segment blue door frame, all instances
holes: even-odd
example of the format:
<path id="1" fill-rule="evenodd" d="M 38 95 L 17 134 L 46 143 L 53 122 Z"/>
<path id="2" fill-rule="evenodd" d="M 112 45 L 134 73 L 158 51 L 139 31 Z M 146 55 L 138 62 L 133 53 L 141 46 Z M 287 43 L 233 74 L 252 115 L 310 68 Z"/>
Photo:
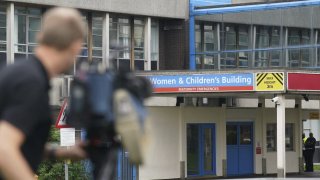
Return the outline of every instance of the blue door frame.
<path id="1" fill-rule="evenodd" d="M 215 137 L 216 137 L 215 132 L 215 126 L 214 124 L 210 124 L 206 123 L 208 124 L 188 124 L 187 127 L 188 129 L 188 125 L 193 125 L 197 126 L 198 130 L 197 141 L 198 139 L 198 150 L 197 157 L 198 173 L 196 174 L 188 174 L 188 177 L 202 176 L 207 175 L 215 175 L 216 173 L 216 153 L 215 146 L 216 142 Z M 205 149 L 205 131 L 206 129 L 210 129 L 211 131 L 211 156 L 212 157 L 211 162 L 212 163 L 211 165 L 212 169 L 210 170 L 205 170 L 204 163 L 205 165 L 205 159 L 204 155 Z"/>
<path id="2" fill-rule="evenodd" d="M 253 168 L 254 164 L 253 162 L 254 152 L 253 148 L 254 138 L 253 122 L 229 122 L 228 121 L 227 126 L 228 128 L 228 125 L 233 125 L 234 130 L 236 130 L 236 141 L 233 145 L 227 144 L 227 176 L 248 175 L 253 174 Z M 246 144 L 241 144 L 241 127 L 248 127 L 249 125 L 250 131 L 250 143 L 247 142 Z"/>

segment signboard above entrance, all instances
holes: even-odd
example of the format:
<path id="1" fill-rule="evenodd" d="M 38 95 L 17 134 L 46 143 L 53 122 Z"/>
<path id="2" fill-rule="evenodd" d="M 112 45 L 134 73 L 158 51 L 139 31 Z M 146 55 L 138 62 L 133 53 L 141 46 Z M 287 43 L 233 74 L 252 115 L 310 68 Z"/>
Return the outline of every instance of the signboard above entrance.
<path id="1" fill-rule="evenodd" d="M 153 85 L 155 93 L 176 93 L 199 92 L 229 92 L 250 91 L 254 91 L 254 78 L 252 73 L 243 73 L 241 74 L 201 74 L 179 75 L 160 75 L 148 76 L 148 77 Z"/>
<path id="2" fill-rule="evenodd" d="M 284 73 L 282 72 L 271 72 L 269 73 L 256 73 L 256 91 L 283 91 L 284 89 Z"/>
<path id="3" fill-rule="evenodd" d="M 287 79 L 288 87 L 287 86 L 288 91 L 320 91 L 320 74 L 304 73 L 288 73 Z"/>

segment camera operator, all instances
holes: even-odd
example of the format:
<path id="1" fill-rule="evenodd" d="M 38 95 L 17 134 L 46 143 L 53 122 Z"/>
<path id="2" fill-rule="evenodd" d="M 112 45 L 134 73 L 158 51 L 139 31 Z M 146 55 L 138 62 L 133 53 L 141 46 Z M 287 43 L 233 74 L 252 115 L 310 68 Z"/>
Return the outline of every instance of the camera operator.
<path id="1" fill-rule="evenodd" d="M 26 59 L 20 61 L 3 69 L 0 74 L 0 173 L 0 179 L 33 180 L 36 171 L 43 157 L 52 158 L 61 158 L 80 159 L 85 158 L 86 154 L 80 145 L 75 146 L 69 150 L 58 148 L 49 148 L 46 144 L 52 122 L 51 120 L 48 91 L 50 90 L 49 80 L 58 75 L 66 72 L 73 66 L 75 58 L 80 52 L 82 45 L 82 41 L 85 34 L 85 26 L 79 12 L 73 9 L 65 8 L 53 8 L 45 13 L 43 18 L 42 31 L 38 34 L 37 38 L 39 45 L 35 50 L 35 55 Z"/>

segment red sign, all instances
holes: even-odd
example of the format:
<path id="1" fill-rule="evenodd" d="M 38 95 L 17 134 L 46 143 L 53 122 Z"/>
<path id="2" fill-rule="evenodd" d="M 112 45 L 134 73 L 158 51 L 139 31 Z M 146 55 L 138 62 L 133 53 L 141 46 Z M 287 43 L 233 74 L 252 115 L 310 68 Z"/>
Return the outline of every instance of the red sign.
<path id="1" fill-rule="evenodd" d="M 260 147 L 256 147 L 256 154 L 261 154 L 262 152 L 262 148 Z"/>
<path id="2" fill-rule="evenodd" d="M 293 91 L 320 91 L 320 74 L 302 73 L 288 73 L 287 83 L 288 85 L 287 89 Z"/>
<path id="3" fill-rule="evenodd" d="M 67 116 L 67 111 L 66 111 L 68 104 L 67 99 L 65 99 L 62 106 L 57 119 L 56 122 L 55 127 L 58 128 L 67 128 L 69 127 L 66 122 Z"/>

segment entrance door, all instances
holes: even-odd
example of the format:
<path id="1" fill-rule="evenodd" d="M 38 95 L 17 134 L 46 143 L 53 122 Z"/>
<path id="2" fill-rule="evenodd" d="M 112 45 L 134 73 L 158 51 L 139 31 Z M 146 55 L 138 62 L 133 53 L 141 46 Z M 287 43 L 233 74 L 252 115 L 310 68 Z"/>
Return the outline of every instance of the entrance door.
<path id="1" fill-rule="evenodd" d="M 227 123 L 226 131 L 227 137 L 227 174 L 230 176 L 242 175 L 246 175 L 253 174 L 253 127 L 252 123 L 250 123 L 244 122 L 240 123 L 236 122 L 238 123 Z"/>
<path id="2" fill-rule="evenodd" d="M 193 176 L 214 175 L 215 173 L 215 128 L 214 124 L 188 124 L 187 127 L 187 172 L 188 176 Z"/>

